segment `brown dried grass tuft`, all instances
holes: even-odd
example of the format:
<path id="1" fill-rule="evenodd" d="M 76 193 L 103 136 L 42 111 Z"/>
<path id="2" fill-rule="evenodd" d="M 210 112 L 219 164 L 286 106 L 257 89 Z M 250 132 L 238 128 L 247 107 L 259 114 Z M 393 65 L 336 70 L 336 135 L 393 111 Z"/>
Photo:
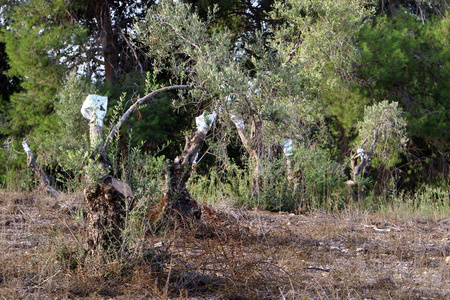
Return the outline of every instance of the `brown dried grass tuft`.
<path id="1" fill-rule="evenodd" d="M 204 206 L 202 220 L 191 228 L 178 228 L 140 237 L 125 257 L 96 257 L 85 254 L 85 232 L 82 211 L 82 195 L 62 195 L 58 200 L 38 193 L 24 194 L 0 192 L 0 295 L 6 299 L 220 299 L 442 299 L 450 297 L 450 218 L 400 217 L 394 214 L 347 211 L 337 214 L 314 213 L 309 215 L 297 215 Z"/>

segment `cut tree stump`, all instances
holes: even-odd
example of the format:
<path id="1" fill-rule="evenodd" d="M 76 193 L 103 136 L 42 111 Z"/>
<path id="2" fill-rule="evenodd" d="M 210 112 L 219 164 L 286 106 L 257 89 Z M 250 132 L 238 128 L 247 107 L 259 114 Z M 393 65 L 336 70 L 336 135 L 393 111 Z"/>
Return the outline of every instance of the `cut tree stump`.
<path id="1" fill-rule="evenodd" d="M 109 175 L 105 175 L 99 182 L 91 178 L 87 181 L 92 182 L 84 189 L 84 193 L 87 215 L 88 247 L 91 252 L 101 252 L 102 250 L 111 253 L 117 253 L 117 250 L 125 250 L 122 236 L 126 223 L 127 212 L 132 209 L 134 197 L 132 190 L 128 184 Z M 88 95 L 81 109 L 83 116 L 89 120 L 91 149 L 95 153 L 99 154 L 98 163 L 104 171 L 104 173 L 108 173 L 106 149 L 103 145 L 102 133 L 103 119 L 106 115 L 107 103 L 108 98 L 96 95 Z"/>
<path id="2" fill-rule="evenodd" d="M 128 184 L 110 176 L 107 176 L 103 179 L 101 184 L 92 184 L 85 188 L 84 193 L 87 212 L 88 242 L 89 249 L 93 252 L 103 250 L 107 252 L 119 250 L 123 244 L 122 233 L 126 224 L 126 210 L 132 210 L 133 204 L 134 196 Z"/>

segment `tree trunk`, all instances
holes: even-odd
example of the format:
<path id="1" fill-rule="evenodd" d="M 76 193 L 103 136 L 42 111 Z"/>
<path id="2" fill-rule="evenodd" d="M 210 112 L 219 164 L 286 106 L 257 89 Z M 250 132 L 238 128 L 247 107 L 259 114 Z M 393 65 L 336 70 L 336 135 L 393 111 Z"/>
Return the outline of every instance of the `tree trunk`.
<path id="1" fill-rule="evenodd" d="M 186 186 L 186 183 L 190 177 L 192 171 L 195 167 L 195 161 L 199 151 L 204 142 L 207 133 L 215 117 L 215 114 L 207 116 L 203 115 L 196 118 L 197 126 L 197 131 L 194 133 L 186 137 L 186 140 L 184 150 L 181 155 L 177 156 L 169 168 L 167 174 L 166 183 L 168 191 L 167 194 L 169 200 L 166 209 L 166 211 L 170 217 L 175 216 L 183 222 L 198 219 L 201 217 L 201 209 L 197 202 L 191 198 Z M 199 124 L 199 119 L 201 123 L 207 118 L 211 118 L 210 122 Z"/>
<path id="2" fill-rule="evenodd" d="M 364 140 L 361 146 L 357 151 L 350 159 L 351 166 L 352 172 L 352 180 L 347 181 L 347 185 L 348 185 L 352 192 L 352 197 L 354 201 L 358 201 L 364 197 L 364 191 L 360 187 L 359 178 L 364 174 L 366 170 L 370 165 L 370 164 L 376 143 L 377 143 L 379 134 L 378 129 L 375 129 L 373 139 L 369 151 L 367 152 L 364 151 L 363 147 L 367 140 L 368 139 Z"/>
<path id="3" fill-rule="evenodd" d="M 101 251 L 112 252 L 116 252 L 119 250 L 126 250 L 126 246 L 123 242 L 122 232 L 126 224 L 126 212 L 132 208 L 134 196 L 129 186 L 125 183 L 110 176 L 105 176 L 100 184 L 94 183 L 85 188 L 84 193 L 87 212 L 88 241 L 88 245 L 91 252 L 97 252 Z"/>
<path id="4" fill-rule="evenodd" d="M 239 117 L 233 114 L 231 116 L 231 121 L 234 123 L 241 141 L 243 145 L 249 154 L 250 159 L 252 163 L 253 171 L 251 184 L 252 184 L 252 196 L 258 196 L 262 185 L 261 170 L 262 140 L 261 142 L 262 128 L 263 124 L 261 118 L 259 118 L 259 115 L 253 116 L 252 121 L 250 133 L 248 133 L 245 127 L 244 121 Z"/>
<path id="5" fill-rule="evenodd" d="M 98 1 L 95 7 L 95 13 L 97 22 L 104 61 L 105 69 L 105 77 L 108 82 L 113 85 L 117 82 L 120 75 L 119 54 L 115 40 L 116 33 L 113 31 L 113 27 L 111 17 L 110 4 L 106 1 Z"/>
<path id="6" fill-rule="evenodd" d="M 96 177 L 88 178 L 89 185 L 84 189 L 84 195 L 87 211 L 88 245 L 91 252 L 107 251 L 108 252 L 124 249 L 124 244 L 122 238 L 122 233 L 126 224 L 126 212 L 132 209 L 133 205 L 134 196 L 128 184 L 106 174 L 101 180 L 101 182 L 96 182 Z M 106 151 L 103 142 L 102 135 L 103 119 L 106 114 L 107 104 L 107 98 L 95 95 L 89 95 L 83 104 L 81 111 L 84 117 L 89 120 L 90 131 L 91 151 L 96 155 L 101 155 L 96 164 L 100 164 L 103 173 L 108 174 Z"/>
<path id="7" fill-rule="evenodd" d="M 122 233 L 126 225 L 126 213 L 133 208 L 134 196 L 130 186 L 126 183 L 107 175 L 99 182 L 95 182 L 93 177 L 84 192 L 88 218 L 88 244 L 91 252 L 104 251 L 116 251 L 124 248 L 125 244 L 123 240 Z M 118 131 L 129 115 L 141 104 L 147 101 L 153 101 L 156 95 L 163 92 L 177 89 L 188 90 L 205 88 L 181 85 L 161 88 L 137 100 L 124 114 L 108 134 L 104 143 L 102 137 L 102 131 L 103 119 L 106 113 L 107 101 L 106 97 L 90 95 L 83 104 L 82 111 L 83 116 L 90 121 L 91 144 L 93 151 L 100 154 L 100 161 L 98 162 L 106 173 L 108 173 L 106 151 L 112 138 Z M 170 210 L 180 212 L 185 216 L 199 217 L 201 213 L 195 200 L 191 199 L 186 188 L 186 182 L 190 175 L 192 164 L 210 126 L 198 130 L 193 139 L 187 139 L 185 150 L 174 162 L 172 174 L 170 178 L 169 191 L 171 198 L 176 200 L 170 201 Z M 184 169 L 189 172 L 178 172 Z"/>

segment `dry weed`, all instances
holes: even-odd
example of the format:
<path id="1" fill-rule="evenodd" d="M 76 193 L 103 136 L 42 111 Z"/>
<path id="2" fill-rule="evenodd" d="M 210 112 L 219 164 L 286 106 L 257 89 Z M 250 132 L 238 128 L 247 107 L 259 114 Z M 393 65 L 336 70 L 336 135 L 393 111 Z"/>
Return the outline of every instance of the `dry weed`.
<path id="1" fill-rule="evenodd" d="M 448 218 L 400 218 L 395 215 L 348 211 L 331 215 L 318 212 L 310 215 L 298 215 L 226 208 L 216 209 L 204 206 L 202 220 L 191 228 L 177 228 L 143 236 L 135 240 L 126 257 L 95 257 L 86 254 L 81 195 L 62 195 L 58 200 L 38 193 L 20 194 L 0 192 L 0 299 L 261 299 L 447 299 L 450 295 L 450 248 L 449 244 L 450 222 Z"/>

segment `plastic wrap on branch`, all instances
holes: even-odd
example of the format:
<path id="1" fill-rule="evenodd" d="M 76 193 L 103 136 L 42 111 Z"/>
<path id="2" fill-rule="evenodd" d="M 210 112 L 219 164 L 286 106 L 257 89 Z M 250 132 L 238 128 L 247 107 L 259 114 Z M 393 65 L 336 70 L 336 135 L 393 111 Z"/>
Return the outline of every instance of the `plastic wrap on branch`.
<path id="1" fill-rule="evenodd" d="M 294 155 L 293 150 L 293 148 L 292 139 L 289 139 L 281 143 L 282 147 L 283 145 L 283 151 L 285 156 L 289 157 Z"/>
<path id="2" fill-rule="evenodd" d="M 199 153 L 197 153 L 194 159 L 193 164 L 197 164 L 199 155 Z"/>
<path id="3" fill-rule="evenodd" d="M 366 169 L 369 164 L 371 160 L 371 151 L 367 153 L 361 148 L 359 148 L 354 155 L 350 159 L 353 172 L 353 181 L 357 183 L 357 177 Z"/>
<path id="4" fill-rule="evenodd" d="M 91 94 L 87 96 L 82 106 L 81 110 L 82 116 L 91 122 L 91 124 L 95 122 L 97 126 L 103 127 L 103 120 L 106 114 L 107 109 L 108 97 L 96 95 Z"/>
<path id="5" fill-rule="evenodd" d="M 243 130 L 245 129 L 245 125 L 243 120 L 237 117 L 236 115 L 232 114 L 231 114 L 230 118 L 231 120 L 239 130 Z"/>
<path id="6" fill-rule="evenodd" d="M 363 159 L 367 159 L 368 157 L 369 156 L 365 153 L 364 149 L 360 149 L 362 148 L 358 149 L 357 150 L 357 155 L 360 155 Z"/>
<path id="7" fill-rule="evenodd" d="M 25 152 L 28 154 L 29 153 L 31 153 L 31 150 L 27 143 L 27 142 L 24 141 L 22 144 L 23 147 Z"/>
<path id="8" fill-rule="evenodd" d="M 210 114 L 206 114 L 204 111 L 203 114 L 197 117 L 196 118 L 196 122 L 197 130 L 201 132 L 206 135 L 206 134 L 210 128 L 214 121 L 216 117 L 216 114 L 214 113 Z"/>

